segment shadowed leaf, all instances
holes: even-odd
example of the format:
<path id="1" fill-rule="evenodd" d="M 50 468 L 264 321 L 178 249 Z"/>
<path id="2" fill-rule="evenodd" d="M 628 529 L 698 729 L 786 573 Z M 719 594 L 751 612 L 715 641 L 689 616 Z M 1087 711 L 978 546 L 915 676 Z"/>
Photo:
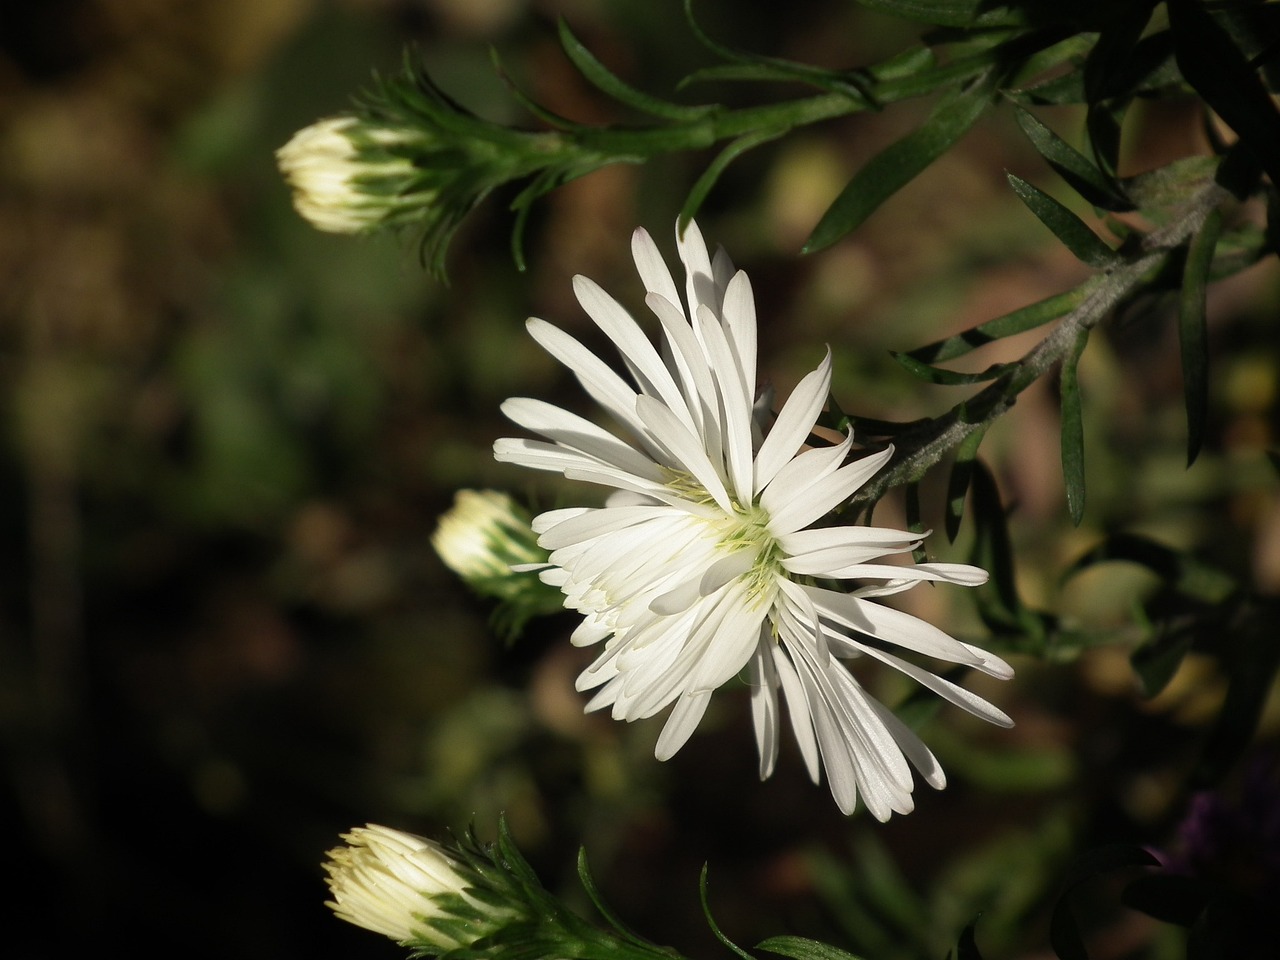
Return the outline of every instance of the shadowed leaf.
<path id="1" fill-rule="evenodd" d="M 1117 259 L 1115 252 L 1074 214 L 1059 202 L 1029 183 L 1012 174 L 1008 174 L 1007 178 L 1015 192 L 1028 207 L 1078 259 L 1092 267 L 1102 269 L 1115 264 Z"/>
<path id="2" fill-rule="evenodd" d="M 824 214 L 803 247 L 803 253 L 812 253 L 829 246 L 856 228 L 888 199 L 943 154 L 969 130 L 990 104 L 995 84 L 996 72 L 991 70 L 971 86 L 945 95 L 919 128 L 891 145 L 869 161 L 849 182 Z"/>
<path id="3" fill-rule="evenodd" d="M 1208 357 L 1206 307 L 1206 289 L 1222 222 L 1221 212 L 1214 209 L 1191 241 L 1185 263 L 1179 305 L 1179 337 L 1188 432 L 1187 465 L 1192 466 L 1203 444 L 1208 398 Z"/>

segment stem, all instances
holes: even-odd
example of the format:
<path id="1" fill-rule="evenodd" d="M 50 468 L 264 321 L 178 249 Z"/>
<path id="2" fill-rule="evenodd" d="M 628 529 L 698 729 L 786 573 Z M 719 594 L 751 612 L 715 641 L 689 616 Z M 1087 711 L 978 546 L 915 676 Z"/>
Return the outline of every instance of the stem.
<path id="1" fill-rule="evenodd" d="M 1189 199 L 1180 217 L 1164 227 L 1147 235 L 1137 256 L 1124 265 L 1093 276 L 1082 285 L 1087 292 L 1081 304 L 1063 317 L 1055 329 L 1014 364 L 1010 372 L 943 414 L 899 435 L 901 453 L 887 470 L 882 471 L 850 501 L 855 510 L 870 507 L 891 488 L 917 480 L 973 432 L 984 429 L 1013 405 L 1017 395 L 1063 359 L 1073 346 L 1079 334 L 1099 324 L 1117 304 L 1138 290 L 1174 249 L 1184 244 L 1231 194 L 1213 182 Z"/>

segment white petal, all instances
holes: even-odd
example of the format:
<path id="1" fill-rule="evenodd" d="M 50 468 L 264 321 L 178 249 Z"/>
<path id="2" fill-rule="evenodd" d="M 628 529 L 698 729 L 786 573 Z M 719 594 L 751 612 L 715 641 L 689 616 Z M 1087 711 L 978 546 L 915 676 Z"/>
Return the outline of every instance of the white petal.
<path id="1" fill-rule="evenodd" d="M 900 610 L 838 592 L 806 585 L 805 589 L 824 619 L 883 641 L 940 659 L 969 666 L 979 666 L 982 660 L 965 645 L 930 623 Z"/>
<path id="2" fill-rule="evenodd" d="M 777 693 L 779 682 L 770 651 L 771 641 L 763 632 L 748 667 L 748 682 L 751 688 L 750 704 L 759 757 L 759 776 L 762 781 L 771 776 L 775 767 L 779 748 L 779 730 L 780 724 Z"/>
<path id="3" fill-rule="evenodd" d="M 711 263 L 703 237 L 696 221 L 689 221 L 682 234 L 677 223 L 676 230 L 678 252 L 686 271 L 686 302 L 690 317 L 695 316 L 699 304 L 705 304 L 718 314 L 721 308 Z"/>
<path id="4" fill-rule="evenodd" d="M 645 426 L 658 441 L 671 452 L 676 461 L 675 465 L 692 475 L 726 513 L 733 513 L 733 506 L 720 474 L 708 458 L 698 440 L 668 408 L 652 398 L 641 395 L 636 399 L 636 412 Z"/>
<path id="5" fill-rule="evenodd" d="M 679 291 L 664 260 L 652 238 L 642 227 L 633 232 L 631 248 L 633 259 L 646 291 L 657 294 L 674 304 L 680 303 Z"/>
<path id="6" fill-rule="evenodd" d="M 655 749 L 655 757 L 662 762 L 669 759 L 682 747 L 702 719 L 711 697 L 711 690 L 684 694 L 677 703 L 663 728 Z"/>
<path id="7" fill-rule="evenodd" d="M 502 412 L 515 423 L 569 448 L 581 451 L 596 459 L 611 463 L 635 475 L 661 482 L 663 478 L 661 470 L 652 460 L 612 434 L 585 419 L 546 402 L 528 398 L 510 398 L 501 405 Z"/>
<path id="8" fill-rule="evenodd" d="M 841 468 L 834 473 L 804 486 L 793 488 L 793 497 L 778 511 L 770 511 L 770 528 L 777 535 L 784 535 L 806 526 L 825 516 L 838 506 L 844 503 L 876 473 L 892 453 L 892 447 L 885 451 Z"/>
<path id="9" fill-rule="evenodd" d="M 831 353 L 829 348 L 823 361 L 818 368 L 806 375 L 797 385 L 780 411 L 776 421 L 761 445 L 756 457 L 754 487 L 757 494 L 769 484 L 786 463 L 792 459 L 805 441 L 829 395 L 831 371 Z"/>
<path id="10" fill-rule="evenodd" d="M 584 310 L 617 347 L 632 370 L 644 392 L 661 399 L 676 415 L 686 421 L 691 430 L 696 429 L 685 403 L 685 399 L 653 345 L 627 311 L 593 281 L 583 276 L 575 276 L 573 283 L 575 293 Z"/>
<path id="11" fill-rule="evenodd" d="M 723 322 L 741 374 L 744 393 L 749 400 L 755 394 L 757 358 L 757 325 L 755 304 L 750 281 L 744 272 L 739 271 L 728 283 L 724 296 L 722 311 Z"/>
<path id="12" fill-rule="evenodd" d="M 752 403 L 750 394 L 743 385 L 742 374 L 721 325 L 707 307 L 700 305 L 696 317 L 695 331 L 700 333 L 711 362 L 711 371 L 717 385 L 720 399 L 720 421 L 725 450 L 725 463 L 735 498 L 742 503 L 750 502 L 752 495 L 752 458 L 751 419 Z"/>

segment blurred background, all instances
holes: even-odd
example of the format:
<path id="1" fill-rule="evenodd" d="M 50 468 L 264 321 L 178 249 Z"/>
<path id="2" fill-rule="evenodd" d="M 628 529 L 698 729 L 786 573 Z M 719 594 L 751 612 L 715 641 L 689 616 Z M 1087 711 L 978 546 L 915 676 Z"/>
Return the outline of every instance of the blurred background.
<path id="1" fill-rule="evenodd" d="M 948 708 L 923 728 L 953 781 L 941 795 L 919 787 L 917 812 L 886 825 L 839 815 L 823 786 L 810 786 L 788 740 L 775 779 L 760 785 L 744 693 L 725 691 L 695 738 L 666 765 L 651 756 L 661 721 L 626 726 L 582 711 L 572 680 L 592 655 L 565 642 L 572 618 L 542 620 L 509 649 L 488 628 L 489 609 L 440 565 L 428 538 L 459 487 L 501 487 L 546 506 L 560 489 L 491 461 L 503 397 L 537 395 L 590 412 L 573 382 L 523 334 L 525 316 L 546 316 L 594 344 L 569 280 L 586 273 L 640 313 L 643 295 L 629 262 L 629 232 L 645 225 L 671 256 L 674 215 L 709 155 L 602 171 L 551 194 L 530 221 L 527 274 L 512 266 L 503 196 L 484 205 L 458 235 L 446 287 L 424 274 L 411 243 L 320 235 L 294 213 L 272 154 L 298 128 L 334 111 L 415 43 L 440 86 L 489 119 L 526 124 L 489 65 L 490 44 L 533 98 L 579 121 L 629 120 L 573 72 L 555 40 L 559 15 L 605 63 L 639 87 L 663 95 L 710 57 L 696 45 L 677 4 L 608 0 L 49 0 L 0 6 L 0 406 L 4 441 L 0 469 L 0 813 L 16 855 L 0 953 L 35 959 L 145 942 L 199 958 L 400 957 L 399 947 L 334 920 L 325 907 L 320 858 L 348 826 L 373 820 L 432 836 L 469 825 L 492 838 L 500 811 L 549 886 L 582 903 L 572 865 L 582 843 L 614 908 L 644 934 L 695 956 L 723 956 L 698 908 L 697 871 L 709 861 L 711 906 L 726 933 L 747 946 L 775 933 L 882 939 L 872 957 L 942 956 L 979 911 L 978 941 L 1000 956 L 1043 953 L 1046 899 L 1071 852 L 1112 839 L 1169 845 L 1186 810 L 1185 778 L 1225 685 L 1213 658 L 1193 657 L 1156 701 L 1138 697 L 1123 646 L 1016 664 L 1016 682 L 964 681 L 1018 719 L 1014 731 L 988 729 Z M 762 355 L 781 396 L 833 346 L 841 407 L 872 418 L 936 416 L 963 395 L 911 379 L 887 352 L 909 349 L 1072 286 L 1087 275 L 1006 189 L 1005 171 L 1054 186 L 1006 110 L 996 114 L 850 238 L 812 259 L 796 254 L 806 234 L 857 165 L 920 119 L 926 103 L 802 132 L 735 165 L 712 195 L 699 221 L 751 274 L 761 317 Z M 1124 625 L 1155 579 L 1133 567 L 1062 581 L 1063 568 L 1109 530 L 1132 529 L 1199 552 L 1265 594 L 1280 586 L 1280 506 L 1263 452 L 1276 444 L 1279 275 L 1272 261 L 1211 291 L 1214 393 L 1207 453 L 1187 472 L 1176 336 L 1166 304 L 1132 316 L 1093 341 L 1083 364 L 1090 508 L 1078 530 L 1064 516 L 1054 384 L 1038 384 L 992 432 L 984 447 L 1010 510 L 1023 597 L 1084 628 Z M 706 32 L 729 44 L 837 68 L 870 62 L 904 48 L 918 31 L 837 0 L 750 6 L 706 0 L 695 5 Z M 1128 173 L 1205 149 L 1191 103 L 1161 102 L 1139 113 Z M 921 588 L 903 597 L 913 610 L 974 641 L 983 631 L 962 590 Z M 1100 910 L 1110 957 L 1153 939 L 1153 920 Z M 677 96 L 741 104 L 794 92 L 708 84 Z M 940 531 L 945 475 L 923 488 L 927 524 Z M 928 546 L 938 559 L 964 559 L 966 544 L 935 533 Z M 864 678 L 890 704 L 908 693 L 897 676 Z M 1034 337 L 1000 343 L 980 364 L 1015 358 Z M 1278 730 L 1274 695 L 1263 725 L 1262 757 Z M 875 518 L 890 525 L 903 509 L 890 497 Z"/>

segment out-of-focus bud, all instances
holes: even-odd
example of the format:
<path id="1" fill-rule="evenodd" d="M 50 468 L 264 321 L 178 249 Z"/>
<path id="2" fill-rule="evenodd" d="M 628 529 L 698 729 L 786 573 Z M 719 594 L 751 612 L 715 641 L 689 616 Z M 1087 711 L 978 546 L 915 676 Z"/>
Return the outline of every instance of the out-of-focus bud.
<path id="1" fill-rule="evenodd" d="M 486 886 L 478 872 L 451 856 L 445 847 L 428 839 L 372 823 L 343 835 L 347 845 L 330 850 L 324 866 L 333 899 L 326 904 L 342 919 L 388 937 L 431 956 L 465 946 L 499 930 L 522 915 L 520 903 L 493 903 L 494 897 L 474 894 Z"/>

